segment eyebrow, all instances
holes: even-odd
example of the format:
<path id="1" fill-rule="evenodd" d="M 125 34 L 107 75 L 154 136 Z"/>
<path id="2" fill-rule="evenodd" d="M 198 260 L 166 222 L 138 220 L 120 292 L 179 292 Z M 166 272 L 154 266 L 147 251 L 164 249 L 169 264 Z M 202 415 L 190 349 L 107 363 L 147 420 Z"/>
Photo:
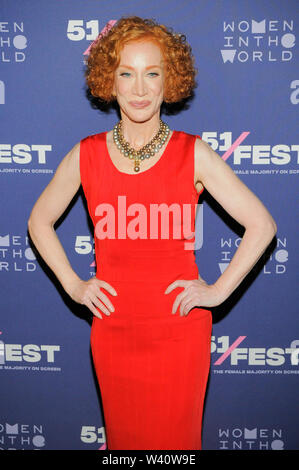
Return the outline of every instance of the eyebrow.
<path id="1" fill-rule="evenodd" d="M 148 66 L 144 69 L 147 70 L 151 68 L 162 68 L 158 65 L 151 65 L 149 66 Z M 134 68 L 128 65 L 120 65 L 119 67 L 127 68 L 130 69 L 134 70 Z"/>

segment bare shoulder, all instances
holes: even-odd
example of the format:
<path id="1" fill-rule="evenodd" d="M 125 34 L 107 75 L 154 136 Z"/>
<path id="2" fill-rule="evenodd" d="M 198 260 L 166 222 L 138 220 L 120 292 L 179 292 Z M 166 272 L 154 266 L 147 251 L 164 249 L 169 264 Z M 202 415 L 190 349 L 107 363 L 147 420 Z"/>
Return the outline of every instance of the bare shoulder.
<path id="1" fill-rule="evenodd" d="M 215 152 L 209 144 L 203 140 L 197 137 L 195 141 L 194 155 L 195 161 L 195 173 L 197 180 L 201 182 L 204 186 L 207 181 L 214 174 L 224 172 L 226 176 L 232 176 L 233 171 L 217 152 Z"/>
<path id="2" fill-rule="evenodd" d="M 75 192 L 79 187 L 81 183 L 80 168 L 80 142 L 77 142 L 68 152 L 62 159 L 58 166 L 56 170 L 53 178 L 51 184 L 56 187 L 60 187 L 66 189 L 67 188 L 71 191 Z"/>
<path id="3" fill-rule="evenodd" d="M 80 142 L 77 142 L 64 157 L 60 164 L 63 169 L 67 172 L 69 176 L 73 178 L 74 182 L 80 183 Z"/>
<path id="4" fill-rule="evenodd" d="M 211 147 L 204 141 L 200 137 L 196 137 L 195 141 L 194 152 L 194 184 L 196 188 L 197 192 L 201 192 L 204 188 L 203 175 L 204 168 L 203 166 L 205 161 L 207 164 L 207 160 L 209 160 L 210 156 Z"/>
<path id="5" fill-rule="evenodd" d="M 53 225 L 63 213 L 78 190 L 81 184 L 79 163 L 80 147 L 80 142 L 74 145 L 61 161 L 58 166 L 53 177 L 43 191 L 36 202 L 31 212 L 28 223 L 38 225 L 42 223 L 45 223 Z"/>

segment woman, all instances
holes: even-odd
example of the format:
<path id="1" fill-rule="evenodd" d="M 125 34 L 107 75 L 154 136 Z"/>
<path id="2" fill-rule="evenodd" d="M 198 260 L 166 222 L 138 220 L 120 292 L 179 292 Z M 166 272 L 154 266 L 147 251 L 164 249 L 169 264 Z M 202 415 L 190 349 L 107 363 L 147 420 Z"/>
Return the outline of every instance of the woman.
<path id="1" fill-rule="evenodd" d="M 122 18 L 92 45 L 88 59 L 86 77 L 92 94 L 107 102 L 117 100 L 122 120 L 111 130 L 88 136 L 77 143 L 61 162 L 52 180 L 36 202 L 28 222 L 29 232 L 38 250 L 73 300 L 88 307 L 94 315 L 91 333 L 92 355 L 101 391 L 108 449 L 201 450 L 202 413 L 210 362 L 212 319 L 209 307 L 218 306 L 235 290 L 266 249 L 276 232 L 276 224 L 264 205 L 241 181 L 219 155 L 197 136 L 181 131 L 172 130 L 160 120 L 161 102 L 177 102 L 190 95 L 195 85 L 194 59 L 185 38 L 154 22 L 134 16 Z M 208 285 L 199 274 L 193 250 L 195 213 L 192 209 L 204 187 L 246 230 L 241 243 L 228 267 L 213 285 Z M 86 281 L 79 278 L 70 265 L 53 227 L 70 203 L 81 183 L 95 229 L 96 276 Z M 162 210 L 161 219 L 157 218 L 157 206 Z"/>

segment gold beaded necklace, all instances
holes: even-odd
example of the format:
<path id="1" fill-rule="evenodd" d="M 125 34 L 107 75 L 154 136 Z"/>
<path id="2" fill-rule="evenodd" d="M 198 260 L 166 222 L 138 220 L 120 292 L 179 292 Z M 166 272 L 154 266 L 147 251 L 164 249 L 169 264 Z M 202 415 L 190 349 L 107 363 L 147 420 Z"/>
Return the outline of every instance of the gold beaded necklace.
<path id="1" fill-rule="evenodd" d="M 114 126 L 113 131 L 113 136 L 114 142 L 122 154 L 132 160 L 134 160 L 134 171 L 139 173 L 140 169 L 140 162 L 146 158 L 148 159 L 153 156 L 161 149 L 167 139 L 170 132 L 169 126 L 160 119 L 160 125 L 159 130 L 150 142 L 137 151 L 124 139 L 122 131 L 122 120 L 118 121 L 120 122 Z"/>

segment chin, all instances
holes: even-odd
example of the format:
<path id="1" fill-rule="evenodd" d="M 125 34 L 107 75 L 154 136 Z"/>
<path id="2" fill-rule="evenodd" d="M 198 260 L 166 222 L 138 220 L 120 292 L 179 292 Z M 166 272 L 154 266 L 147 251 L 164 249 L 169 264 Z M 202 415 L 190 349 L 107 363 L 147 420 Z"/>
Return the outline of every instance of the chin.
<path id="1" fill-rule="evenodd" d="M 144 122 L 149 120 L 153 117 L 155 113 L 149 112 L 149 110 L 138 110 L 138 111 L 133 113 L 131 112 L 124 112 L 124 115 L 128 117 L 131 121 L 138 122 Z"/>

